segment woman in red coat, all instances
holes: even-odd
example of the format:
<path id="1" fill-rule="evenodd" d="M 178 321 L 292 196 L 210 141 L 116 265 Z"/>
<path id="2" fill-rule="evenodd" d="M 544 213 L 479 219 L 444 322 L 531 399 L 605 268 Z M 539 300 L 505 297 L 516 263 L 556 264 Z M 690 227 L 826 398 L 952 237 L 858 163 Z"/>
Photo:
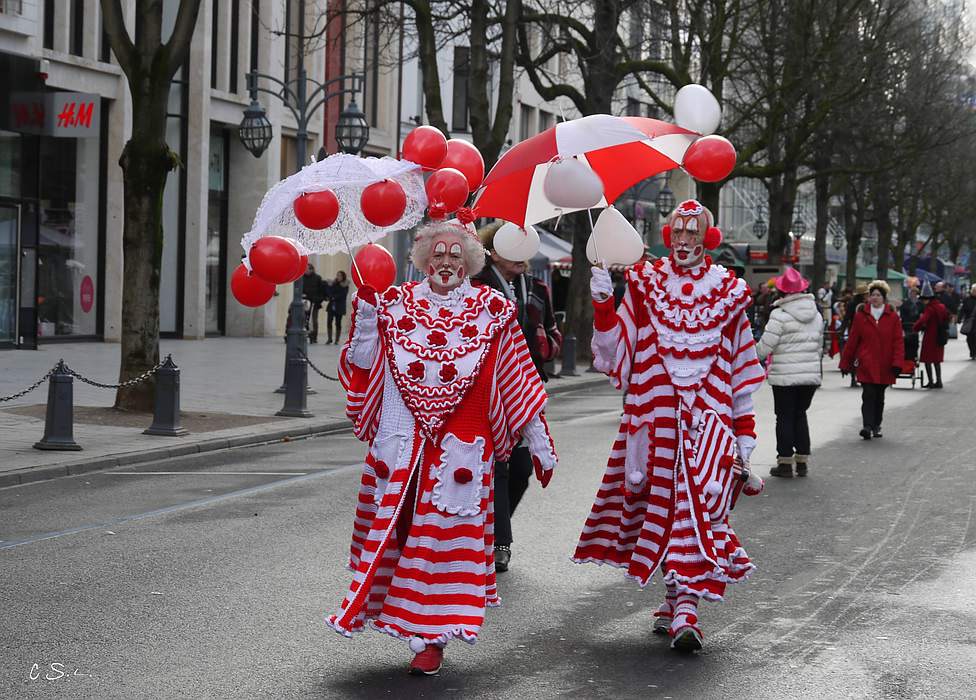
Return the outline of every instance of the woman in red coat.
<path id="1" fill-rule="evenodd" d="M 920 298 L 924 305 L 924 310 L 913 326 L 913 330 L 922 332 L 923 336 L 920 354 L 920 361 L 924 363 L 928 382 L 924 387 L 939 389 L 943 388 L 941 377 L 941 364 L 944 360 L 944 342 L 947 338 L 947 328 L 944 334 L 940 334 L 940 329 L 947 326 L 949 319 L 949 313 L 946 307 L 934 293 L 929 283 L 925 281 Z M 933 383 L 933 365 L 935 374 L 935 380 Z"/>
<path id="2" fill-rule="evenodd" d="M 881 426 L 883 416 L 885 391 L 889 385 L 894 384 L 904 360 L 903 332 L 900 317 L 886 301 L 890 288 L 886 282 L 877 279 L 868 286 L 868 302 L 858 307 L 851 322 L 850 333 L 841 357 L 840 368 L 843 373 L 856 371 L 856 378 L 862 385 L 862 411 L 863 427 L 859 434 L 865 440 L 882 437 Z"/>

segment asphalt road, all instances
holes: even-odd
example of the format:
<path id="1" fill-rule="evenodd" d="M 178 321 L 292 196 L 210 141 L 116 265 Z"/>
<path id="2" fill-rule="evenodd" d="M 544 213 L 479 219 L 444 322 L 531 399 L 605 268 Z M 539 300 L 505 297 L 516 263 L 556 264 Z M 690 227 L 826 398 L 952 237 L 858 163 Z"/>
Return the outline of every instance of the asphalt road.
<path id="1" fill-rule="evenodd" d="M 568 695 L 584 698 L 976 698 L 976 444 L 972 433 L 976 369 L 963 362 L 947 366 L 948 388 L 939 393 L 896 389 L 891 391 L 884 439 L 863 443 L 856 436 L 860 395 L 833 376 L 815 399 L 811 416 L 816 444 L 809 479 L 771 480 L 762 496 L 742 500 L 733 517 L 736 529 L 759 569 L 748 583 L 732 587 L 725 603 L 702 606 L 706 649 L 695 656 L 679 656 L 651 632 L 651 613 L 664 593 L 658 580 L 642 591 L 613 569 L 568 561 L 596 490 L 618 419 L 621 398 L 608 388 L 573 392 L 554 399 L 549 416 L 562 463 L 548 490 L 534 483 L 516 516 L 512 569 L 499 577 L 504 607 L 490 611 L 478 645 L 451 643 L 439 678 L 415 678 L 403 673 L 410 656 L 406 644 L 369 631 L 349 641 L 328 629 L 321 619 L 337 607 L 350 579 L 344 567 L 363 446 L 349 436 L 335 436 L 157 463 L 0 490 L 0 697 L 122 698 L 543 698 Z M 755 462 L 771 462 L 772 424 L 769 389 L 760 393 L 761 446 Z"/>

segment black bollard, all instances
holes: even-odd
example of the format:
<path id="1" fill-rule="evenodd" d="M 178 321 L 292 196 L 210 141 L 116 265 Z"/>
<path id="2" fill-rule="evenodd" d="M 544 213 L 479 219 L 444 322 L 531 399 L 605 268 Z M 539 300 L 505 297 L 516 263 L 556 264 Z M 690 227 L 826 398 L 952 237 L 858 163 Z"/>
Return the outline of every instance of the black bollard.
<path id="1" fill-rule="evenodd" d="M 73 439 L 73 377 L 68 372 L 62 358 L 50 375 L 44 434 L 43 439 L 33 445 L 34 449 L 75 451 L 83 449 Z"/>
<path id="2" fill-rule="evenodd" d="M 579 376 L 576 370 L 576 338 L 574 334 L 569 334 L 564 337 L 562 347 L 562 365 L 560 373 L 561 376 Z"/>
<path id="3" fill-rule="evenodd" d="M 155 386 L 154 417 L 151 426 L 143 432 L 149 435 L 180 436 L 188 434 L 187 430 L 180 425 L 180 371 L 173 361 L 171 355 L 167 355 L 162 366 L 156 371 Z"/>

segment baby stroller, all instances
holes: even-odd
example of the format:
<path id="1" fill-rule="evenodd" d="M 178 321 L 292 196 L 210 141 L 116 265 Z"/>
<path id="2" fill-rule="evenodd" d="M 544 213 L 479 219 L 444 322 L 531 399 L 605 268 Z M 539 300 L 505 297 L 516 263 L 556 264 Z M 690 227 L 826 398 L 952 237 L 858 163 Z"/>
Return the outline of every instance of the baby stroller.
<path id="1" fill-rule="evenodd" d="M 896 379 L 911 379 L 911 388 L 914 389 L 917 382 L 921 384 L 922 378 L 922 369 L 920 365 L 917 361 L 918 353 L 918 334 L 913 332 L 906 332 L 904 336 L 904 360 L 902 364 L 901 372 L 897 375 Z"/>

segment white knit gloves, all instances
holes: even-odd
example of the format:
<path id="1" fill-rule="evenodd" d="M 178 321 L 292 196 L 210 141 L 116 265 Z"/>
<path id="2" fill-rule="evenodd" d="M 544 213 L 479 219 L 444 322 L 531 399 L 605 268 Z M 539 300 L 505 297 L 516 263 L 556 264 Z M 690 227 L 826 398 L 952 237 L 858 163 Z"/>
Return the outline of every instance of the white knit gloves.
<path id="1" fill-rule="evenodd" d="M 357 297 L 355 301 L 356 314 L 354 332 L 349 342 L 348 357 L 352 364 L 363 369 L 369 369 L 374 361 L 379 345 L 379 337 L 376 307 Z"/>
<path id="2" fill-rule="evenodd" d="M 541 418 L 541 414 L 537 414 L 522 427 L 522 438 L 530 453 L 537 477 L 543 487 L 547 486 L 553 474 L 554 469 L 558 462 L 550 436 L 546 427 Z"/>
<path id="3" fill-rule="evenodd" d="M 597 301 L 603 301 L 613 295 L 613 285 L 609 272 L 603 268 L 595 266 L 591 268 L 591 275 L 590 286 L 592 298 Z"/>

